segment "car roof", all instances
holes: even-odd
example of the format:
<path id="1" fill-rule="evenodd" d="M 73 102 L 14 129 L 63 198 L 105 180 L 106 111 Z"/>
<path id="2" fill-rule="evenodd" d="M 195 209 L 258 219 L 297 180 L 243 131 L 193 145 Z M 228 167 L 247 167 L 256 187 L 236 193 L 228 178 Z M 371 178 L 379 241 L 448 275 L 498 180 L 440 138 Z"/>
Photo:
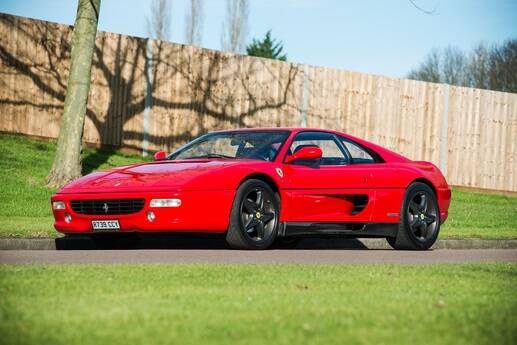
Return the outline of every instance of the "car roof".
<path id="1" fill-rule="evenodd" d="M 213 133 L 234 132 L 243 131 L 288 131 L 292 134 L 308 131 L 319 132 L 323 132 L 336 134 L 342 136 L 370 149 L 380 156 L 384 161 L 397 162 L 407 162 L 411 160 L 395 152 L 371 142 L 336 130 L 328 129 L 315 128 L 297 127 L 262 127 L 258 128 L 242 128 L 230 129 L 210 132 Z"/>
<path id="2" fill-rule="evenodd" d="M 332 133 L 345 134 L 341 132 L 333 130 L 323 129 L 319 128 L 291 127 L 254 127 L 252 128 L 240 128 L 220 130 L 215 131 L 211 131 L 211 133 L 228 132 L 252 131 L 287 131 L 291 132 L 312 131 L 316 131 Z"/>

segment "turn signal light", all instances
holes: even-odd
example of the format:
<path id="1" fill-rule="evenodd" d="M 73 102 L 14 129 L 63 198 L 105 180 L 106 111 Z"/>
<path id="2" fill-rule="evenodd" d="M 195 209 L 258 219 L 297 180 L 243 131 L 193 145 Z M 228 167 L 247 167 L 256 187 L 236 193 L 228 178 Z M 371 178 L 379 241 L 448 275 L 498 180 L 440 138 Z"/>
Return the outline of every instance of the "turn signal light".
<path id="1" fill-rule="evenodd" d="M 181 204 L 181 199 L 174 198 L 172 199 L 152 199 L 150 203 L 150 207 L 179 207 Z"/>
<path id="2" fill-rule="evenodd" d="M 52 201 L 52 206 L 54 210 L 64 210 L 65 208 L 65 203 L 62 201 L 54 201 L 53 203 Z"/>

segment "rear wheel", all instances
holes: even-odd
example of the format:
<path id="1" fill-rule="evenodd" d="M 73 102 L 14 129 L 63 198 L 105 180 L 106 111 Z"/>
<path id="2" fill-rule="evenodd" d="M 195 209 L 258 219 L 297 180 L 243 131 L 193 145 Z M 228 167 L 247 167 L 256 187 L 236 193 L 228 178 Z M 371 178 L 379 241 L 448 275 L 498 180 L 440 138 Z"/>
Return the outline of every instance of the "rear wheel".
<path id="1" fill-rule="evenodd" d="M 407 190 L 400 214 L 401 220 L 398 232 L 396 237 L 387 238 L 388 243 L 395 249 L 416 250 L 425 250 L 430 248 L 435 242 L 438 236 L 440 227 L 439 210 L 438 205 L 434 191 L 427 185 L 423 183 L 417 182 L 410 185 Z"/>
<path id="2" fill-rule="evenodd" d="M 227 232 L 226 239 L 228 243 L 232 248 L 239 249 L 266 249 L 272 244 L 276 237 L 278 229 L 279 209 L 280 202 L 276 193 L 262 180 L 251 179 L 244 182 L 237 190 L 232 209 L 230 219 L 230 224 Z"/>

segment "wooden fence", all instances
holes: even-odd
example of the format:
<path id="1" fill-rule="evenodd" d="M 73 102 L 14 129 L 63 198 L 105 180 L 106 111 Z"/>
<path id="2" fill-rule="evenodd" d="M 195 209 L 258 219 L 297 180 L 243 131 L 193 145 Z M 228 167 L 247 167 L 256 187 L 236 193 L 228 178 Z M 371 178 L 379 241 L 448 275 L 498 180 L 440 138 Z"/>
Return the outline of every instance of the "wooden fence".
<path id="1" fill-rule="evenodd" d="M 150 151 L 162 148 L 171 150 L 200 134 L 212 130 L 241 127 L 268 126 L 303 126 L 338 129 L 385 146 L 416 160 L 429 160 L 439 166 L 453 185 L 517 192 L 517 94 L 513 94 L 413 81 L 249 57 L 187 46 L 103 32 L 97 34 L 91 89 L 84 136 L 84 142 Z M 54 138 L 58 136 L 69 68 L 71 27 L 47 22 L 0 14 L 0 131 Z"/>

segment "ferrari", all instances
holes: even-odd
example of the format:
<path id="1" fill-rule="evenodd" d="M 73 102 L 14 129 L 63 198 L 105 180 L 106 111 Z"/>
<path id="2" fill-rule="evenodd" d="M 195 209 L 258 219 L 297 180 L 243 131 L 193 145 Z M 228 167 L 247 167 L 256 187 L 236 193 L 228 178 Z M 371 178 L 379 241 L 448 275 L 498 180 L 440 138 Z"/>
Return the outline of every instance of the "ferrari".
<path id="1" fill-rule="evenodd" d="M 447 218 L 451 195 L 451 190 L 439 169 L 430 162 L 411 160 L 380 146 L 346 134 L 331 130 L 300 128 L 258 128 L 218 131 L 202 135 L 170 154 L 160 150 L 154 156 L 154 161 L 88 174 L 68 184 L 51 197 L 51 202 L 56 230 L 67 235 L 101 236 L 105 234 L 174 232 L 209 233 L 220 233 L 233 249 L 265 249 L 280 241 L 288 241 L 306 236 L 384 237 L 394 249 L 423 250 L 429 249 L 437 239 L 441 225 Z"/>

